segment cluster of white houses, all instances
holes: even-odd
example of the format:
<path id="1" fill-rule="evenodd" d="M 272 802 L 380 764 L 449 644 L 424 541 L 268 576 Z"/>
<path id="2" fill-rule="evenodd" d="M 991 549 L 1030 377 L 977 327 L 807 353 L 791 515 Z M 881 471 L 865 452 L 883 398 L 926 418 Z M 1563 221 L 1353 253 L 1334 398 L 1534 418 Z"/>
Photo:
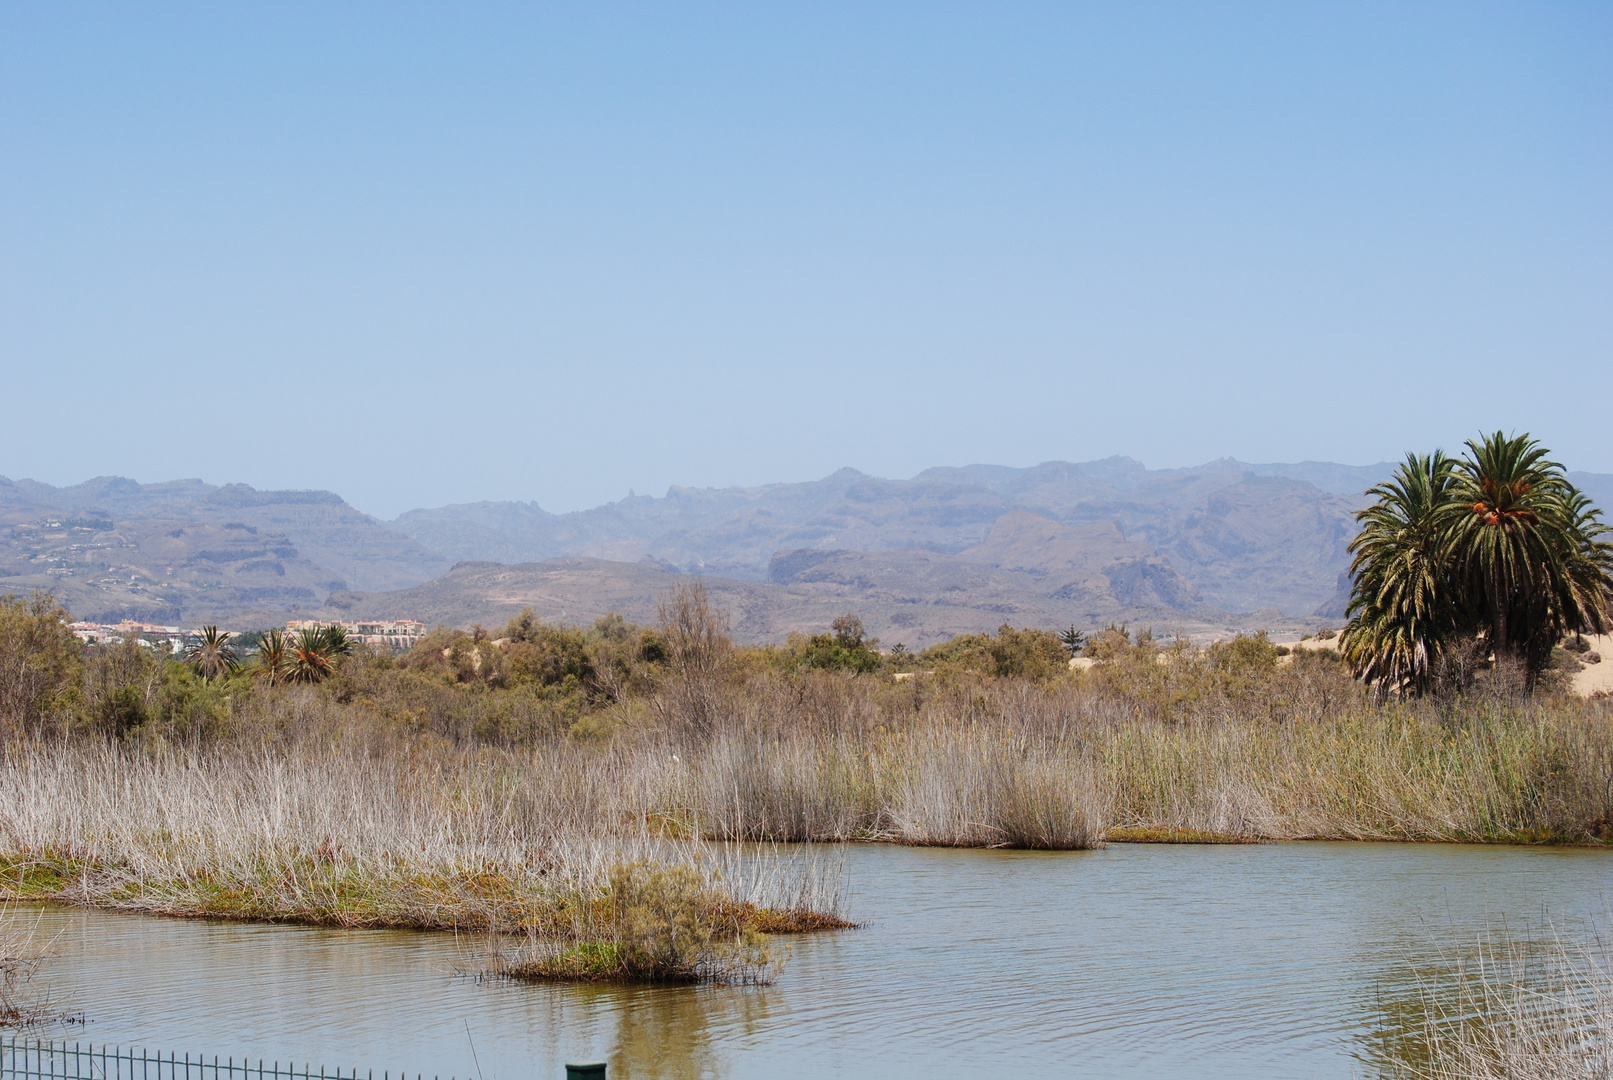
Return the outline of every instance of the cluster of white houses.
<path id="1" fill-rule="evenodd" d="M 87 644 L 94 645 L 120 644 L 132 640 L 151 647 L 167 646 L 178 652 L 192 633 L 178 626 L 169 626 L 141 623 L 127 620 L 114 624 L 102 624 L 81 621 L 71 623 L 69 627 L 76 636 Z"/>
<path id="2" fill-rule="evenodd" d="M 133 641 L 151 648 L 166 648 L 177 653 L 200 636 L 201 630 L 127 621 L 110 624 L 75 622 L 70 624 L 71 631 L 87 644 L 117 644 Z M 364 620 L 352 622 L 322 622 L 310 620 L 292 620 L 285 625 L 286 632 L 292 635 L 303 629 L 321 629 L 332 626 L 340 626 L 352 640 L 367 646 L 388 648 L 394 651 L 404 651 L 413 647 L 426 632 L 425 624 L 411 620 Z"/>

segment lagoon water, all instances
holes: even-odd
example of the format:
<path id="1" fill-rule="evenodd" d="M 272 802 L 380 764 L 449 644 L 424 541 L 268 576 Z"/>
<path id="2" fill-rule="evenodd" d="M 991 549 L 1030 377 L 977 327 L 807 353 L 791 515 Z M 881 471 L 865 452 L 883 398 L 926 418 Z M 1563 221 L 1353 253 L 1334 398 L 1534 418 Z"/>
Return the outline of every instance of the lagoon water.
<path id="1" fill-rule="evenodd" d="M 845 852 L 850 915 L 870 922 L 866 929 L 794 939 L 787 968 L 771 988 L 612 989 L 533 986 L 466 977 L 476 944 L 441 934 L 220 924 L 43 908 L 41 933 L 61 935 L 37 979 L 58 1006 L 85 1013 L 66 1038 L 192 1052 L 495 1080 L 559 1079 L 565 1060 L 606 1058 L 613 1077 L 1000 1077 L 1373 1077 L 1398 1007 L 1417 999 L 1416 980 L 1471 954 L 1480 937 L 1587 939 L 1603 923 L 1613 891 L 1613 852 L 1444 845 L 1306 843 L 1250 846 L 1119 846 L 1078 854 L 858 847 Z"/>

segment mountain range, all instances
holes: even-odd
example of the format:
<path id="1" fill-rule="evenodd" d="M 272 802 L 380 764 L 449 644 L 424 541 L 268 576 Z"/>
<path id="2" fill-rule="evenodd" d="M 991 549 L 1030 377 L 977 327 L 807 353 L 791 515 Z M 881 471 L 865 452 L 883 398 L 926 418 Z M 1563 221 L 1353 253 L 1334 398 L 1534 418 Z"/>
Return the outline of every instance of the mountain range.
<path id="1" fill-rule="evenodd" d="M 408 511 L 389 523 L 366 516 L 329 491 L 269 491 L 184 480 L 155 484 L 105 477 L 67 488 L 0 477 L 0 589 L 14 593 L 44 587 L 81 618 L 263 627 L 296 616 L 410 617 L 430 622 L 495 624 L 529 604 L 545 617 L 580 623 L 612 610 L 645 621 L 678 573 L 703 575 L 745 640 L 775 640 L 792 631 L 819 629 L 838 613 L 856 611 L 874 634 L 915 647 L 957 632 L 990 629 L 1003 622 L 1051 627 L 1124 621 L 1200 635 L 1260 627 L 1298 629 L 1340 619 L 1347 590 L 1348 545 L 1366 489 L 1388 477 L 1391 465 L 1348 466 L 1322 462 L 1253 465 L 1225 459 L 1194 468 L 1150 470 L 1131 458 L 1087 462 L 931 468 L 907 480 L 881 479 L 847 468 L 817 481 L 719 489 L 672 487 L 663 497 L 636 496 L 577 513 L 552 514 L 529 502 L 482 502 Z M 1570 477 L 1602 506 L 1613 502 L 1613 475 L 1574 472 Z"/>

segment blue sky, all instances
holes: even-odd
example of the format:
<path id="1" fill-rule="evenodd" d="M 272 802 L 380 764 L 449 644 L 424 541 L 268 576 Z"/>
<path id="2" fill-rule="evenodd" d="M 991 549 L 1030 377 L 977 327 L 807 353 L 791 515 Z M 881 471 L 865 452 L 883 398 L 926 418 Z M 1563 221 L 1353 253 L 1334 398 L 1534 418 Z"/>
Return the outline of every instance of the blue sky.
<path id="1" fill-rule="evenodd" d="M 0 474 L 70 484 L 100 473 L 333 489 L 372 514 L 475 499 L 532 499 L 560 511 L 678 484 L 721 485 L 815 478 L 843 465 L 899 477 L 932 465 L 1133 455 L 1156 467 L 1216 459 L 1377 461 L 1499 427 L 1534 431 L 1571 467 L 1613 473 L 1613 6 L 1438 4 L 520 5 L 5 5 L 0 16 Z"/>

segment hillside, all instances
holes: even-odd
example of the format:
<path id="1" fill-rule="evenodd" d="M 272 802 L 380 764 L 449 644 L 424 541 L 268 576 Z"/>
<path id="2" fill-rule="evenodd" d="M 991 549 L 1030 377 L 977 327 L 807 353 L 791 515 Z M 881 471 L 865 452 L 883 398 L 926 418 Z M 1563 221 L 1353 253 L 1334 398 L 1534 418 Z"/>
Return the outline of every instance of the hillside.
<path id="1" fill-rule="evenodd" d="M 130 618 L 144 621 L 193 624 L 254 616 L 268 621 L 318 607 L 333 588 L 393 589 L 425 581 L 447 570 L 447 560 L 354 509 L 333 493 L 313 491 L 260 491 L 241 484 L 217 488 L 192 479 L 146 486 L 124 478 L 101 478 L 68 488 L 0 478 L 0 589 L 10 592 L 49 590 L 78 617 L 99 620 Z"/>
<path id="2" fill-rule="evenodd" d="M 1234 617 L 1201 607 L 1191 586 L 1148 548 L 1126 541 L 1113 523 L 1070 527 L 1022 509 L 1003 516 L 980 543 L 955 554 L 913 548 L 880 552 L 799 549 L 774 558 L 768 582 L 710 576 L 702 578 L 719 605 L 729 611 L 733 632 L 742 641 L 778 641 L 792 632 L 822 632 L 838 614 L 854 611 L 887 646 L 900 642 L 914 649 L 961 633 L 993 630 L 1005 622 L 1023 626 L 1102 626 L 1112 621 L 1201 636 L 1264 628 L 1282 632 L 1314 627 L 1314 620 L 1291 620 L 1274 611 Z M 438 580 L 406 590 L 386 593 L 333 593 L 323 616 L 409 617 L 455 625 L 480 624 L 494 629 L 527 606 L 548 620 L 583 624 L 614 610 L 635 621 L 654 622 L 658 600 L 680 580 L 677 571 L 650 559 L 634 563 L 583 558 L 562 558 L 527 564 L 462 563 Z"/>
<path id="3" fill-rule="evenodd" d="M 796 551 L 877 553 L 908 550 L 955 554 L 983 542 L 996 522 L 1016 510 L 1029 510 L 1070 526 L 1107 522 L 1163 559 L 1194 591 L 1200 604 L 1230 612 L 1277 608 L 1294 617 L 1333 609 L 1362 490 L 1388 475 L 1390 465 L 1358 467 L 1319 463 L 1250 465 L 1226 459 L 1191 469 L 1150 470 L 1128 457 L 1082 463 L 1052 462 L 1029 468 L 986 466 L 930 469 L 909 480 L 884 480 L 845 468 L 817 482 L 724 489 L 671 488 L 664 498 L 638 497 L 575 513 L 554 516 L 529 503 L 481 503 L 411 511 L 390 524 L 407 536 L 456 560 L 513 562 L 577 556 L 625 561 L 650 558 L 687 572 L 769 581 L 777 554 Z"/>

